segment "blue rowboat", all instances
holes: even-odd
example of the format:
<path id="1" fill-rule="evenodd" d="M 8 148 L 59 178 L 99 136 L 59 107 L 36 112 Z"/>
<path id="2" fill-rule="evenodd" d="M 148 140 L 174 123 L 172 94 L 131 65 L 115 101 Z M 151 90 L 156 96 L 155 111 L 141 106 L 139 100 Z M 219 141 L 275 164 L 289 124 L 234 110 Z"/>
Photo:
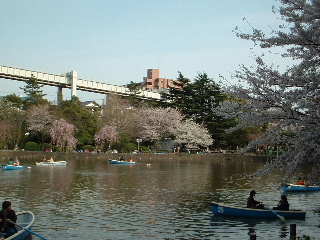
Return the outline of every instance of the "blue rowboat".
<path id="1" fill-rule="evenodd" d="M 238 207 L 212 202 L 210 203 L 211 209 L 213 214 L 219 216 L 236 216 L 254 218 L 267 218 L 278 219 L 278 215 L 285 218 L 286 219 L 304 219 L 306 214 L 306 212 L 301 210 L 293 210 L 287 211 L 273 210 L 274 212 L 271 211 L 267 209 L 255 209 L 243 207 Z"/>
<path id="2" fill-rule="evenodd" d="M 318 191 L 320 190 L 320 186 L 301 185 L 288 184 L 284 184 L 282 187 L 283 191 L 288 192 L 296 192 L 313 191 Z"/>
<path id="3" fill-rule="evenodd" d="M 110 158 L 109 162 L 110 160 L 110 164 L 131 164 L 131 165 L 136 163 L 134 162 L 123 161 L 115 160 L 111 160 Z"/>
<path id="4" fill-rule="evenodd" d="M 29 211 L 25 211 L 17 214 L 17 223 L 18 225 L 16 227 L 18 231 L 18 232 L 11 236 L 7 238 L 4 239 L 7 240 L 22 240 L 29 236 L 30 234 L 31 233 L 24 229 L 23 228 L 25 228 L 31 231 L 34 220 L 34 215 L 33 213 Z M 5 238 L 5 234 L 3 234 L 4 236 Z M 22 228 L 20 227 L 24 227 Z"/>
<path id="5" fill-rule="evenodd" d="M 6 165 L 3 165 L 2 168 L 3 166 L 3 170 L 17 170 L 22 169 L 25 167 L 23 166 Z"/>

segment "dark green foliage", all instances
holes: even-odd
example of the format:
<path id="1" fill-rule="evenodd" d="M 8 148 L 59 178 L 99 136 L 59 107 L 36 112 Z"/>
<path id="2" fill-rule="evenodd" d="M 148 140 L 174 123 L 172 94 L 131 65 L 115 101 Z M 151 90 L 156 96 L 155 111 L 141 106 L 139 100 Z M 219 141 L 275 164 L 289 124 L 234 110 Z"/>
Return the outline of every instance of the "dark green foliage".
<path id="1" fill-rule="evenodd" d="M 135 83 L 131 81 L 127 86 L 129 90 L 130 95 L 129 95 L 128 99 L 133 106 L 139 106 L 139 105 L 141 101 L 140 99 L 135 96 L 141 93 L 141 84 L 137 83 Z"/>
<path id="2" fill-rule="evenodd" d="M 51 148 L 52 150 L 52 146 L 50 144 L 46 143 L 43 144 L 43 149 L 45 150 L 49 150 L 49 152 Z"/>
<path id="3" fill-rule="evenodd" d="M 41 151 L 41 149 L 40 144 L 39 144 L 35 142 L 27 142 L 25 145 L 25 150 L 28 151 Z"/>
<path id="4" fill-rule="evenodd" d="M 122 98 L 129 100 L 130 104 L 135 107 L 141 107 L 142 105 L 146 105 L 151 106 L 154 104 L 154 100 L 141 99 L 139 95 L 140 95 L 142 91 L 141 89 L 141 85 L 140 83 L 136 83 L 132 81 L 127 85 L 127 86 L 129 90 L 129 96 L 125 96 Z"/>
<path id="5" fill-rule="evenodd" d="M 22 108 L 23 102 L 22 98 L 18 96 L 15 94 L 9 94 L 11 95 L 7 95 L 5 98 L 5 99 L 9 104 L 10 102 L 10 105 L 19 109 Z"/>
<path id="6" fill-rule="evenodd" d="M 82 148 L 83 151 L 88 150 L 91 152 L 95 150 L 95 149 L 96 148 L 91 145 L 84 145 Z"/>
<path id="7" fill-rule="evenodd" d="M 141 146 L 141 144 L 139 147 L 141 151 L 145 153 L 149 153 L 150 151 L 151 150 L 147 147 L 145 146 Z"/>
<path id="8" fill-rule="evenodd" d="M 126 133 L 124 132 L 120 132 L 119 135 L 119 140 L 111 145 L 111 150 L 113 150 L 115 149 L 121 152 L 128 152 L 136 150 L 137 148 L 136 144 L 131 142 L 130 136 Z"/>
<path id="9" fill-rule="evenodd" d="M 94 141 L 93 137 L 97 130 L 97 123 L 95 114 L 98 114 L 82 107 L 80 100 L 74 96 L 71 100 L 63 101 L 57 110 L 57 114 L 68 121 L 70 123 L 74 124 L 77 129 L 75 136 L 78 140 L 78 146 L 80 147 L 84 145 L 94 145 Z"/>
<path id="10" fill-rule="evenodd" d="M 47 104 L 49 103 L 47 99 L 42 98 L 47 94 L 43 94 L 43 91 L 40 89 L 44 86 L 43 85 L 38 83 L 37 79 L 32 75 L 26 82 L 26 83 L 25 87 L 21 88 L 27 96 L 25 100 L 23 102 L 25 107 L 27 108 L 32 105 L 36 105 Z"/>

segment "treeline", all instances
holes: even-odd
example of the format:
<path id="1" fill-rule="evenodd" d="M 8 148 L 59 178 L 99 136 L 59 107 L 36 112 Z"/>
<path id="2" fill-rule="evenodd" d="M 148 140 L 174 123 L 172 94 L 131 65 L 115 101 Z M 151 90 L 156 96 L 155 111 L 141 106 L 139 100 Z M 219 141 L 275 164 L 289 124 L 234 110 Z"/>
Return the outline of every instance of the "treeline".
<path id="1" fill-rule="evenodd" d="M 236 119 L 225 119 L 213 114 L 212 108 L 216 107 L 228 97 L 221 92 L 221 87 L 205 74 L 200 74 L 192 81 L 186 78 L 180 73 L 172 88 L 162 93 L 163 101 L 159 102 L 141 100 L 135 96 L 139 91 L 136 83 L 131 82 L 128 86 L 131 92 L 130 97 L 125 97 L 109 94 L 106 106 L 98 106 L 88 109 L 84 108 L 79 98 L 74 96 L 71 100 L 62 101 L 58 106 L 47 101 L 41 89 L 43 86 L 32 76 L 22 89 L 27 97 L 21 98 L 13 94 L 4 97 L 0 102 L 0 149 L 14 149 L 66 151 L 83 150 L 110 151 L 115 149 L 122 152 L 131 152 L 137 149 L 137 139 L 141 139 L 139 148 L 144 151 L 157 150 L 161 141 L 165 139 L 172 139 L 174 144 L 178 145 L 182 148 L 195 149 L 236 149 L 247 145 L 251 134 L 262 134 L 262 128 L 249 127 L 228 134 L 226 130 L 238 124 Z"/>

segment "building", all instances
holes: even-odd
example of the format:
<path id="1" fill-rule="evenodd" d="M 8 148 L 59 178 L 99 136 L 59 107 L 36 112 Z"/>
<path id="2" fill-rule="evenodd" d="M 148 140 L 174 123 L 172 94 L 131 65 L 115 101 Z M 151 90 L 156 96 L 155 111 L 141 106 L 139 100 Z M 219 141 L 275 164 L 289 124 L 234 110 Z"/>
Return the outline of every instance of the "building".
<path id="1" fill-rule="evenodd" d="M 177 80 L 162 78 L 160 78 L 160 70 L 158 69 L 148 69 L 147 72 L 147 77 L 144 77 L 143 79 L 142 88 L 148 90 L 159 91 L 168 89 L 170 87 L 174 87 L 179 88 L 173 84 Z"/>
<path id="2" fill-rule="evenodd" d="M 93 112 L 94 111 L 98 110 L 101 111 L 101 108 L 99 104 L 94 101 L 83 101 L 85 102 L 81 102 L 82 107 Z"/>

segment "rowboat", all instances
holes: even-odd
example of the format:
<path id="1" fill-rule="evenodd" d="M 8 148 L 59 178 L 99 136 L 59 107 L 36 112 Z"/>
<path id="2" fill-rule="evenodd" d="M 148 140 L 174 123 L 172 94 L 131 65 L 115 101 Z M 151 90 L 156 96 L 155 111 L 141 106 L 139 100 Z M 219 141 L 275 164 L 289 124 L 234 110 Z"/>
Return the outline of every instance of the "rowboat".
<path id="1" fill-rule="evenodd" d="M 318 191 L 320 190 L 320 186 L 301 185 L 289 184 L 284 184 L 282 187 L 283 191 L 288 192 L 295 192 L 312 191 Z"/>
<path id="2" fill-rule="evenodd" d="M 18 231 L 18 232 L 11 236 L 7 238 L 4 239 L 7 240 L 22 240 L 26 238 L 26 237 L 30 235 L 30 232 L 22 228 L 25 228 L 29 230 L 31 230 L 32 226 L 34 222 L 34 215 L 32 212 L 28 211 L 23 211 L 25 212 L 18 213 L 17 216 L 17 223 L 16 227 Z M 5 234 L 3 234 L 4 236 L 5 238 Z"/>
<path id="3" fill-rule="evenodd" d="M 23 167 L 25 166 L 21 166 L 9 165 L 4 165 L 2 166 L 3 170 L 17 170 L 25 168 Z"/>
<path id="4" fill-rule="evenodd" d="M 285 218 L 286 219 L 304 219 L 306 214 L 306 212 L 301 210 L 288 210 L 290 211 L 274 210 L 273 211 L 266 209 L 255 209 L 243 207 L 238 207 L 212 202 L 210 204 L 212 212 L 215 215 L 222 216 L 236 216 L 254 218 L 268 218 L 277 219 L 278 215 Z"/>
<path id="5" fill-rule="evenodd" d="M 109 162 L 110 160 L 110 164 L 135 164 L 135 162 L 122 161 L 116 160 L 111 160 L 110 158 Z"/>
<path id="6" fill-rule="evenodd" d="M 65 166 L 67 163 L 67 161 L 55 161 L 53 162 L 36 162 L 36 165 L 39 166 Z"/>

